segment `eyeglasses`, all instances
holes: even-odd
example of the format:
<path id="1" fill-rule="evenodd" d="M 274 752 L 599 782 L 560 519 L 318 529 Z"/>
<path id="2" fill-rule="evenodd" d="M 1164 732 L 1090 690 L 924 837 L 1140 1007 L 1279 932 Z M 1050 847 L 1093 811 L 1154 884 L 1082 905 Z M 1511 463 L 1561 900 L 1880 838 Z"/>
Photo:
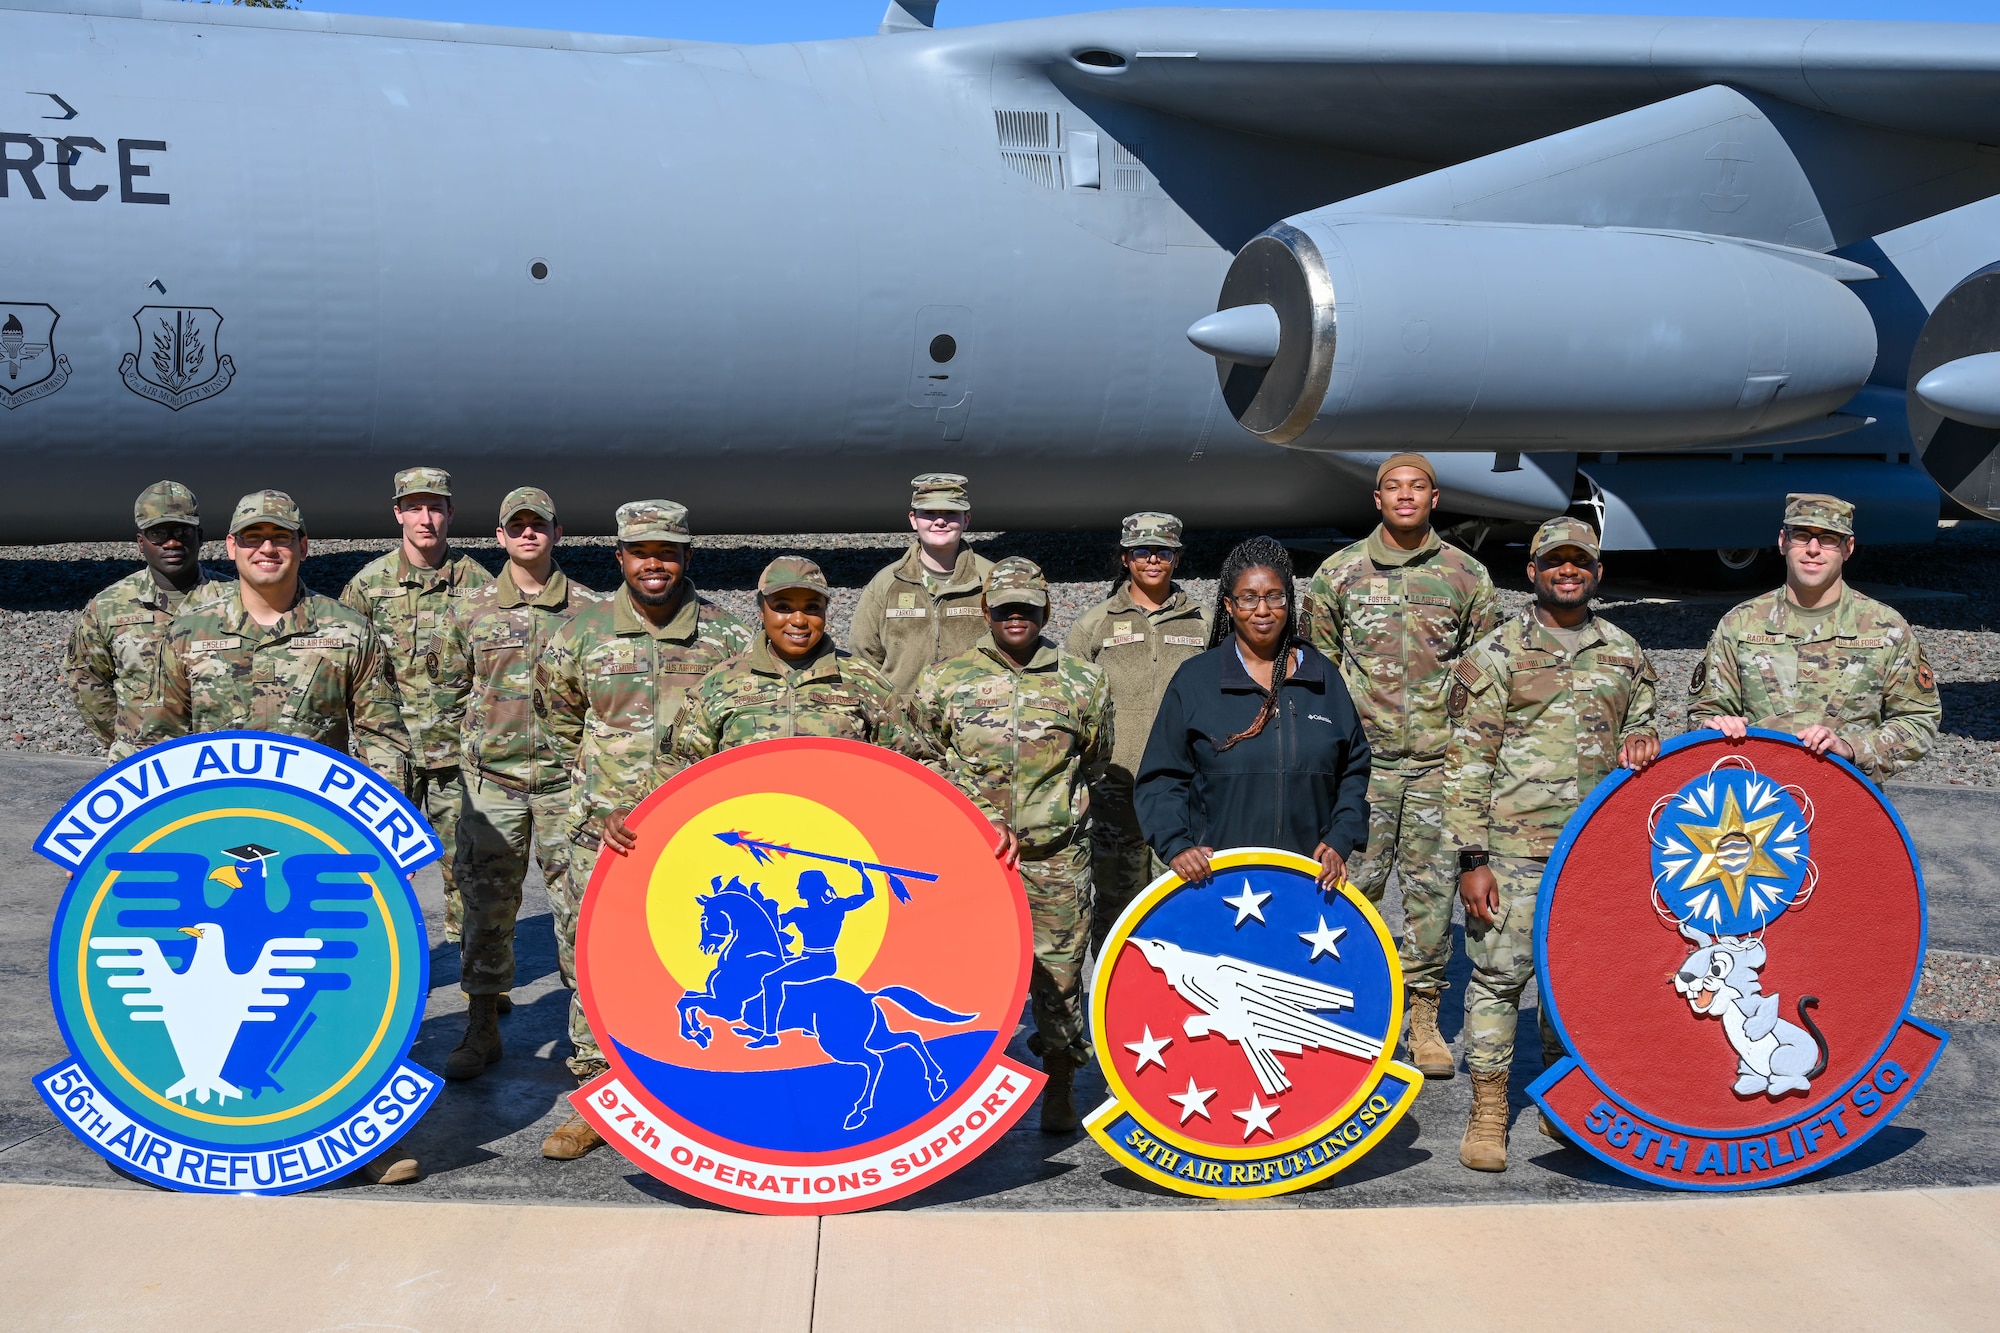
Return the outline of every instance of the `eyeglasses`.
<path id="1" fill-rule="evenodd" d="M 289 549 L 296 544 L 297 534 L 289 531 L 281 531 L 254 538 L 244 534 L 237 534 L 234 540 L 240 549 L 251 551 L 257 550 L 268 544 L 280 549 Z"/>
<path id="2" fill-rule="evenodd" d="M 1010 620 L 1018 619 L 1033 621 L 1039 608 L 1027 604 L 1011 603 L 1002 606 L 990 607 L 987 613 L 989 619 L 995 623 L 1003 623 Z"/>
<path id="3" fill-rule="evenodd" d="M 144 530 L 142 534 L 145 539 L 155 545 L 163 545 L 176 540 L 191 545 L 199 540 L 200 532 L 199 528 L 193 525 L 177 523 L 165 523 L 155 525 Z"/>
<path id="4" fill-rule="evenodd" d="M 1132 560 L 1144 562 L 1157 561 L 1172 563 L 1177 556 L 1173 548 L 1140 546 L 1126 549 L 1126 553 Z"/>
<path id="5" fill-rule="evenodd" d="M 1281 590 L 1261 594 L 1251 593 L 1229 595 L 1228 600 L 1237 610 L 1248 613 L 1263 607 L 1275 610 L 1284 609 L 1287 603 L 1288 594 Z"/>
<path id="6" fill-rule="evenodd" d="M 1817 543 L 1822 549 L 1830 549 L 1840 546 L 1846 539 L 1842 534 L 1811 529 L 1795 528 L 1787 528 L 1785 535 L 1788 543 L 1804 548 Z"/>

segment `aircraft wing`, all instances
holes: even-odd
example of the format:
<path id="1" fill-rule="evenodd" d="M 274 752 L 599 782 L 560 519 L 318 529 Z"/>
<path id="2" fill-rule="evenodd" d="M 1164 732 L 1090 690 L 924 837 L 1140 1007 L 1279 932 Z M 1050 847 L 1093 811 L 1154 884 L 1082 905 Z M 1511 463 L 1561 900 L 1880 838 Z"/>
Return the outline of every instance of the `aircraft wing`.
<path id="1" fill-rule="evenodd" d="M 2000 142 L 2000 25 L 1567 15 L 1136 9 L 1079 15 L 962 32 L 993 35 L 1067 89 L 1232 129 L 1330 144 L 1353 151 L 1437 164 L 1465 160 L 1716 83 L 1782 99 L 1805 109 L 1911 134 L 1987 143 Z"/>

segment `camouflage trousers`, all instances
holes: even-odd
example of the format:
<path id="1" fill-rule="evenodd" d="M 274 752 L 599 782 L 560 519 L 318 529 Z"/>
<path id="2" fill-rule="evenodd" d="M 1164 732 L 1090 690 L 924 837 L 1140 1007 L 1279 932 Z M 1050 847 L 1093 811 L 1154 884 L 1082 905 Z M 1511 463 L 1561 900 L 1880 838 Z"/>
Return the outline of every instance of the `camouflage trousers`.
<path id="1" fill-rule="evenodd" d="M 530 854 L 541 867 L 555 923 L 559 967 L 564 985 L 574 991 L 573 945 L 577 896 L 570 886 L 569 868 L 571 845 L 564 833 L 571 793 L 568 787 L 530 795 L 481 777 L 476 772 L 465 782 L 466 798 L 458 826 L 457 877 L 463 905 L 462 988 L 470 995 L 496 995 L 510 991 L 515 983 L 515 931 Z M 564 943 L 566 917 L 570 944 Z"/>
<path id="2" fill-rule="evenodd" d="M 1465 1064 L 1472 1073 L 1505 1072 L 1512 1064 L 1521 996 L 1535 973 L 1533 937 L 1540 881 L 1548 863 L 1545 859 L 1492 856 L 1489 862 L 1498 886 L 1499 910 L 1493 925 L 1486 926 L 1467 914 L 1466 941 L 1473 972 L 1466 988 L 1464 1036 Z M 1545 1068 L 1565 1053 L 1543 1006 L 1540 1010 L 1540 1035 Z"/>
<path id="3" fill-rule="evenodd" d="M 1055 854 L 1036 860 L 1023 859 L 1019 867 L 1031 913 L 1035 961 L 1031 981 L 1031 1007 L 1044 1059 L 1065 1051 L 1080 1065 L 1092 1059 L 1082 985 L 1091 918 L 1091 847 L 1081 838 Z"/>
<path id="4" fill-rule="evenodd" d="M 603 852 L 601 846 L 581 845 L 572 840 L 570 847 L 571 865 L 569 879 L 570 892 L 564 908 L 555 915 L 560 965 L 563 969 L 565 982 L 571 988 L 568 1018 L 568 1036 L 573 1049 L 566 1066 L 580 1082 L 606 1072 L 609 1066 L 589 1025 L 575 985 L 574 964 L 577 930 L 581 904 L 600 856 L 616 854 Z"/>
<path id="5" fill-rule="evenodd" d="M 1146 842 L 1131 803 L 1129 785 L 1122 791 L 1101 792 L 1090 808 L 1090 868 L 1093 890 L 1090 935 L 1093 952 L 1098 954 L 1117 918 L 1141 891 L 1168 869 Z"/>
<path id="6" fill-rule="evenodd" d="M 459 817 L 466 793 L 461 767 L 418 770 L 412 802 L 422 811 L 439 838 L 441 849 L 439 865 L 444 885 L 444 931 L 447 942 L 456 944 L 461 942 L 463 909 L 456 873 Z"/>
<path id="7" fill-rule="evenodd" d="M 1368 847 L 1349 864 L 1349 878 L 1372 903 L 1381 903 L 1392 868 L 1396 872 L 1406 919 L 1399 955 L 1407 987 L 1442 992 L 1451 955 L 1453 903 L 1456 895 L 1456 859 L 1444 846 L 1442 794 L 1446 770 L 1440 765 L 1422 769 L 1373 768 L 1370 774 Z"/>

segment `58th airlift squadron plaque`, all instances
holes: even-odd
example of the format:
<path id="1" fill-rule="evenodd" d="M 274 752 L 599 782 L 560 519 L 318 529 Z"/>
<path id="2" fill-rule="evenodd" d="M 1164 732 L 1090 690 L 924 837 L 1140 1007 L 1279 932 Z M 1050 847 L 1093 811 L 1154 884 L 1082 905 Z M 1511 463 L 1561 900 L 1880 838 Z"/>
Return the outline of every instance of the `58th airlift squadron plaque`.
<path id="1" fill-rule="evenodd" d="M 1680 1189 L 1739 1190 L 1781 1183 L 1819 1169 L 1859 1147 L 1909 1102 L 1943 1050 L 1947 1034 L 1909 1015 L 1925 953 L 1926 913 L 1922 874 L 1907 832 L 1879 790 L 1844 760 L 1815 757 L 1790 737 L 1757 730 L 1740 743 L 1705 730 L 1668 742 L 1659 760 L 1641 774 L 1623 770 L 1597 787 L 1566 828 L 1543 881 L 1535 933 L 1541 994 L 1571 1054 L 1533 1083 L 1530 1093 L 1577 1144 L 1628 1174 Z"/>
<path id="2" fill-rule="evenodd" d="M 71 1056 L 34 1080 L 43 1100 L 70 1130 L 119 1169 L 175 1191 L 289 1194 L 343 1175 L 385 1150 L 423 1114 L 443 1084 L 408 1060 L 429 988 L 425 925 L 408 877 L 440 854 L 435 834 L 403 796 L 362 765 L 308 741 L 260 732 L 222 732 L 168 741 L 116 764 L 80 791 L 40 834 L 36 850 L 71 873 L 50 937 L 51 1000 Z"/>
<path id="3" fill-rule="evenodd" d="M 1317 862 L 1273 849 L 1235 849 L 1212 858 L 1213 878 L 1199 886 L 1166 874 L 1131 903 L 1107 938 L 1092 990 L 1092 1034 L 1111 1097 L 1085 1120 L 1086 1129 L 1117 1161 L 1155 1183 L 1186 1193 L 1223 1198 L 1260 1197 L 1296 1190 L 1335 1174 L 1378 1145 L 1416 1097 L 1423 1075 L 1392 1058 L 1401 1025 L 1403 985 L 1397 952 L 1380 917 L 1350 883 L 1324 894 L 1316 884 Z"/>
<path id="4" fill-rule="evenodd" d="M 630 857 L 601 856 L 584 900 L 577 941 L 579 994 L 612 1069 L 573 1095 L 574 1104 L 626 1157 L 671 1186 L 736 1209 L 770 1213 L 840 1213 L 892 1200 L 944 1177 L 992 1145 L 1035 1099 L 1044 1076 L 1003 1056 L 1026 995 L 1033 948 L 1028 908 L 1018 876 L 996 861 L 992 825 L 945 779 L 888 750 L 839 739 L 767 740 L 719 754 L 675 776 L 627 817 L 640 842 Z"/>

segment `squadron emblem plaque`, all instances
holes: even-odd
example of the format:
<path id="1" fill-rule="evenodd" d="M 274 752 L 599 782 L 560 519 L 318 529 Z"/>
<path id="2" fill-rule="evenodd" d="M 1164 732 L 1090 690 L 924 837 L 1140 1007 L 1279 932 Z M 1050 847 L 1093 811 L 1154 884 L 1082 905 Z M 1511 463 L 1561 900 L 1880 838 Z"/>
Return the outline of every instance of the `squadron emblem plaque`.
<path id="1" fill-rule="evenodd" d="M 683 771 L 640 804 L 628 820 L 640 840 L 630 857 L 601 855 L 585 896 L 577 937 L 578 991 L 611 1069 L 573 1095 L 576 1108 L 634 1163 L 678 1189 L 747 1212 L 819 1214 L 868 1208 L 935 1182 L 990 1147 L 1036 1098 L 1044 1076 L 1003 1056 L 1020 1016 L 1032 959 L 1032 934 L 1021 880 L 996 860 L 992 825 L 946 780 L 894 752 L 850 741 L 802 738 L 761 742 L 724 752 Z"/>
<path id="2" fill-rule="evenodd" d="M 1571 1054 L 1533 1084 L 1529 1092 L 1577 1144 L 1624 1172 L 1678 1189 L 1735 1190 L 1778 1184 L 1819 1169 L 1857 1148 L 1895 1116 L 1923 1083 L 1943 1048 L 1947 1034 L 1909 1014 L 1925 958 L 1926 912 L 1922 874 L 1906 831 L 1882 793 L 1845 760 L 1817 758 L 1789 736 L 1754 730 L 1740 743 L 1705 730 L 1675 739 L 1643 774 L 1622 770 L 1597 787 L 1566 828 L 1542 883 L 1535 935 L 1541 995 Z"/>
<path id="3" fill-rule="evenodd" d="M 40 1096 L 70 1130 L 119 1169 L 170 1189 L 214 1193 L 289 1194 L 343 1175 L 378 1155 L 413 1125 L 442 1089 L 442 1081 L 406 1058 L 423 1016 L 429 980 L 425 922 L 408 877 L 440 854 L 436 836 L 413 806 L 364 766 L 309 741 L 261 732 L 221 732 L 168 741 L 116 764 L 80 791 L 41 833 L 36 850 L 71 873 L 52 928 L 49 957 L 51 997 L 70 1057 L 34 1079 Z"/>
<path id="4" fill-rule="evenodd" d="M 1181 1192 L 1220 1198 L 1260 1197 L 1296 1190 L 1335 1174 L 1378 1145 L 1415 1099 L 1424 1077 L 1393 1058 L 1402 1020 L 1403 981 L 1397 952 L 1379 915 L 1351 883 L 1324 894 L 1316 883 L 1318 863 L 1290 852 L 1238 848 L 1212 858 L 1213 878 L 1199 886 L 1166 874 L 1131 903 L 1108 936 L 1092 988 L 1092 1034 L 1111 1097 L 1085 1120 L 1085 1128 L 1116 1160 L 1150 1181 Z"/>

